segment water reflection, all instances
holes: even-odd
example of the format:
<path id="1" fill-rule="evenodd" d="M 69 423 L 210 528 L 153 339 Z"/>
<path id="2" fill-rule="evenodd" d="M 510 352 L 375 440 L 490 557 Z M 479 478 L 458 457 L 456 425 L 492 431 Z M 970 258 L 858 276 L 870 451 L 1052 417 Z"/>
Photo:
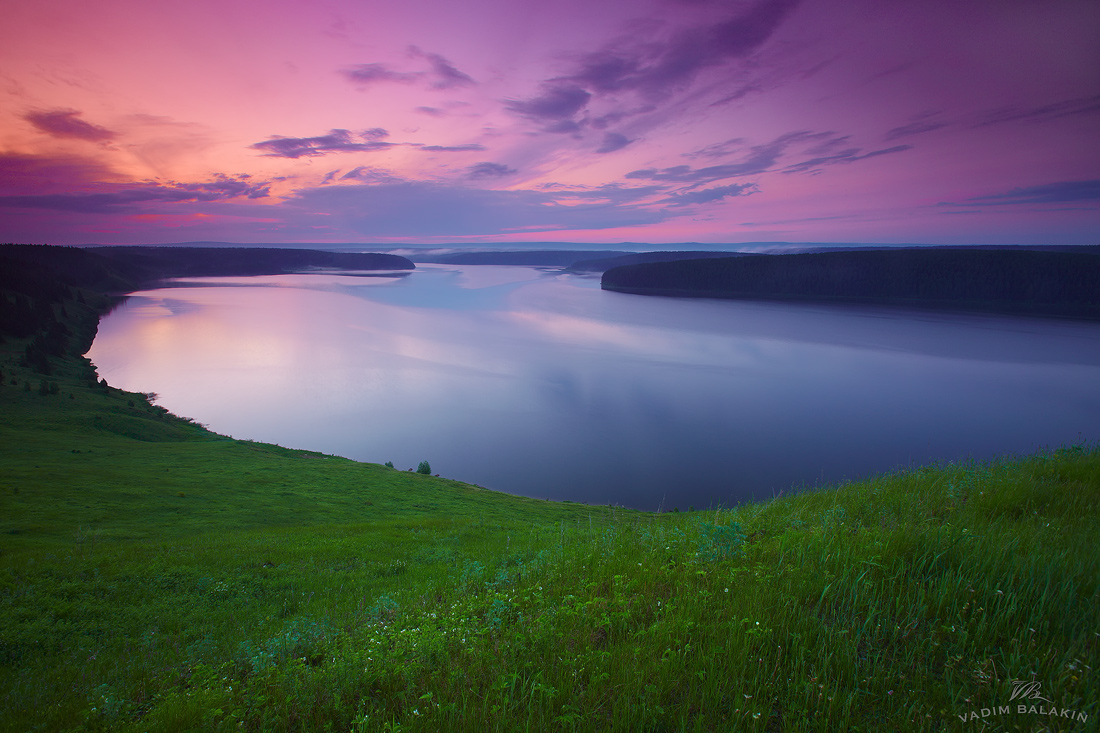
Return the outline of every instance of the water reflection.
<path id="1" fill-rule="evenodd" d="M 1100 436 L 1100 326 L 1085 323 L 821 306 L 652 298 L 599 291 L 598 281 L 530 268 L 425 266 L 403 278 L 363 278 L 333 274 L 203 279 L 137 294 L 104 320 L 90 356 L 110 383 L 129 389 L 158 392 L 164 406 L 232 435 L 411 467 L 426 458 L 442 474 L 514 493 L 594 503 L 612 502 L 648 508 L 726 503 L 925 461 L 983 457 Z"/>

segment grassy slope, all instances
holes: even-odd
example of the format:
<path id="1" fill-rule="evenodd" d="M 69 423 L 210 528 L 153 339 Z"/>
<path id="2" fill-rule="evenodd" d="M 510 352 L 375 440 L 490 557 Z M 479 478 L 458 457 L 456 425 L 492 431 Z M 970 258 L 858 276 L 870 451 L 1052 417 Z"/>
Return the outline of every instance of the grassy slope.
<path id="1" fill-rule="evenodd" d="M 955 730 L 962 725 L 957 715 L 1010 701 L 1012 678 L 1035 679 L 1055 705 L 1089 716 L 1086 722 L 1027 715 L 1000 716 L 998 724 L 1025 729 L 1095 730 L 1100 713 L 1100 609 L 1097 501 L 1100 497 L 1100 450 L 1080 447 L 994 464 L 930 468 L 720 512 L 657 515 L 511 497 L 455 482 L 269 445 L 232 441 L 152 408 L 137 395 L 91 386 L 81 362 L 53 360 L 59 395 L 38 395 L 39 377 L 16 364 L 23 342 L 0 343 L 0 577 L 0 728 L 10 730 L 555 730 Z"/>

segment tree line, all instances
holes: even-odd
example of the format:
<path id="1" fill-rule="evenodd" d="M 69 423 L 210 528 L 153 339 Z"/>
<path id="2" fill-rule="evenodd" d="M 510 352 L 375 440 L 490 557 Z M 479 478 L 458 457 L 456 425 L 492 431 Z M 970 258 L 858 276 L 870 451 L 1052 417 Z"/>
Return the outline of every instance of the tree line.
<path id="1" fill-rule="evenodd" d="M 749 256 L 630 265 L 606 270 L 601 281 L 604 289 L 630 293 L 675 296 L 875 303 L 1100 318 L 1100 248 L 1083 248 L 1079 251 L 993 250 L 950 248 L 902 248 L 898 249 Z"/>

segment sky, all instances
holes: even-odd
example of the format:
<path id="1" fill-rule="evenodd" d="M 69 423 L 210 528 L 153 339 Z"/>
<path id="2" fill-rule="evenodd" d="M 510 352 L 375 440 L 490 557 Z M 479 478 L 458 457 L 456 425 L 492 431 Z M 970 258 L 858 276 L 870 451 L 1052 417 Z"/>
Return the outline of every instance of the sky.
<path id="1" fill-rule="evenodd" d="M 1094 0 L 551 0 L 255 1 L 41 0 L 7 4 L 0 30 L 0 241 L 66 244 L 208 241 L 267 243 L 486 244 L 508 242 L 662 243 L 825 242 L 965 244 L 1100 244 L 1100 4 Z"/>

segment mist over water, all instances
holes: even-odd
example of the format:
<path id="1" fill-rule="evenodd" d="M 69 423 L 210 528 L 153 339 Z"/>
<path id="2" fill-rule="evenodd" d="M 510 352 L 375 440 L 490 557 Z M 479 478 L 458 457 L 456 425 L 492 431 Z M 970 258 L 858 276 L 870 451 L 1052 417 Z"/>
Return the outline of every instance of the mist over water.
<path id="1" fill-rule="evenodd" d="M 600 291 L 599 280 L 526 267 L 423 265 L 406 276 L 380 277 L 322 274 L 196 279 L 136 294 L 104 319 L 89 355 L 110 384 L 129 390 L 158 392 L 160 404 L 224 434 L 409 468 L 426 459 L 444 476 L 527 496 L 600 504 L 613 503 L 649 510 L 723 505 L 920 463 L 984 458 L 1100 438 L 1100 324 L 865 308 L 646 297 Z"/>

